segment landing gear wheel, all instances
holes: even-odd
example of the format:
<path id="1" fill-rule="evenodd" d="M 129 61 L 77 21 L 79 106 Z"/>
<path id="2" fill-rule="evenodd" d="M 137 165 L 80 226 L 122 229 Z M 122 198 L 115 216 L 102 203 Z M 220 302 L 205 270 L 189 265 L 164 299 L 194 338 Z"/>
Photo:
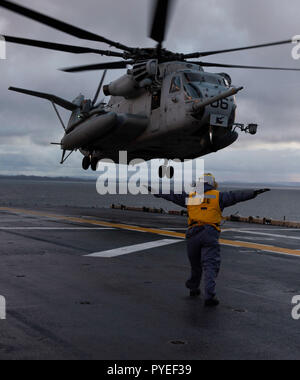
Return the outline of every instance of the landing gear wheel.
<path id="1" fill-rule="evenodd" d="M 92 158 L 91 161 L 91 167 L 92 171 L 97 171 L 97 168 L 99 160 L 96 158 Z"/>
<path id="2" fill-rule="evenodd" d="M 168 178 L 172 179 L 173 178 L 175 174 L 175 170 L 174 167 L 170 166 L 168 169 L 169 171 L 169 177 Z"/>
<path id="3" fill-rule="evenodd" d="M 89 169 L 91 165 L 91 161 L 89 156 L 85 156 L 83 159 L 82 163 L 82 167 L 84 170 L 88 170 Z"/>
<path id="4" fill-rule="evenodd" d="M 174 167 L 170 166 L 160 166 L 159 169 L 159 178 L 161 179 L 167 177 L 165 178 L 172 179 L 174 176 L 175 172 Z"/>
<path id="5" fill-rule="evenodd" d="M 163 171 L 164 168 L 165 167 L 161 166 L 160 165 L 158 174 L 160 179 L 162 179 L 164 176 L 164 169 Z"/>
<path id="6" fill-rule="evenodd" d="M 211 145 L 212 147 L 214 144 L 214 140 L 213 129 L 211 126 L 209 129 L 209 137 Z"/>
<path id="7" fill-rule="evenodd" d="M 212 127 L 210 127 L 209 130 L 209 138 L 211 146 L 212 152 L 216 152 L 219 150 L 216 148 L 214 136 L 214 131 Z"/>

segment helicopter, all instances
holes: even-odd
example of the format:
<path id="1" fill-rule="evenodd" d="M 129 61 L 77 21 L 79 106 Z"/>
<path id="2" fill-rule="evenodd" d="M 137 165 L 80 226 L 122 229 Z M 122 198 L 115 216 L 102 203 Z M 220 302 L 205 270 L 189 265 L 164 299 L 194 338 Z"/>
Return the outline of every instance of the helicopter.
<path id="1" fill-rule="evenodd" d="M 214 55 L 295 43 L 291 39 L 282 41 L 222 50 L 197 52 L 189 54 L 183 54 L 169 51 L 163 47 L 166 34 L 172 0 L 153 0 L 153 17 L 149 37 L 158 44 L 153 48 L 130 47 L 43 14 L 10 1 L 0 0 L 0 6 L 18 14 L 80 39 L 107 44 L 118 51 L 63 44 L 3 35 L 7 42 L 76 54 L 94 54 L 121 58 L 122 60 L 61 69 L 66 72 L 73 73 L 88 71 L 104 71 L 94 99 L 87 99 L 81 94 L 72 101 L 65 100 L 55 95 L 13 87 L 9 90 L 51 101 L 65 134 L 60 143 L 55 143 L 62 148 L 62 165 L 73 152 L 78 150 L 83 154 L 82 169 L 96 171 L 98 163 L 101 159 L 109 159 L 116 162 L 120 151 L 127 151 L 128 162 L 138 158 L 147 161 L 154 159 L 179 160 L 192 160 L 223 149 L 235 143 L 238 138 L 237 128 L 252 135 L 257 133 L 258 125 L 254 123 L 247 125 L 236 122 L 236 113 L 237 107 L 236 96 L 244 87 L 232 87 L 232 78 L 226 73 L 213 73 L 204 71 L 204 67 L 264 70 L 299 71 L 300 69 L 288 68 L 219 64 L 194 60 Z M 107 70 L 126 69 L 126 74 L 108 84 L 104 84 Z M 57 105 L 71 112 L 71 116 L 67 125 L 62 121 Z M 97 102 L 102 89 L 105 96 L 110 96 L 109 103 Z M 160 167 L 158 176 L 162 179 L 164 170 Z"/>

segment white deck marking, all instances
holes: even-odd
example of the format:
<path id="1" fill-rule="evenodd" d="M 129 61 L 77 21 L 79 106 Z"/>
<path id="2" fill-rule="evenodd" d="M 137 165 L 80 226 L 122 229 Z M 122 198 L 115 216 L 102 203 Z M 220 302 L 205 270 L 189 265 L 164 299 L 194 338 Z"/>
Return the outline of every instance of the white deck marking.
<path id="1" fill-rule="evenodd" d="M 300 229 L 298 228 L 285 228 L 281 227 L 275 228 L 276 227 L 268 228 L 250 228 L 244 227 L 246 228 L 228 228 L 222 229 L 222 232 L 229 232 L 236 231 L 234 232 L 243 231 L 271 231 L 269 232 L 276 231 L 295 231 L 300 232 Z"/>
<path id="2" fill-rule="evenodd" d="M 91 254 L 85 256 L 90 257 L 107 258 L 111 258 L 141 251 L 143 251 L 151 249 L 169 245 L 177 243 L 182 242 L 182 240 L 176 239 L 164 239 L 162 240 L 135 245 L 109 250 Z"/>
<path id="3" fill-rule="evenodd" d="M 300 237 L 295 236 L 291 236 L 278 234 L 262 233 L 260 232 L 248 231 L 242 230 L 244 231 L 240 231 L 240 232 L 248 234 L 257 235 L 273 237 L 276 237 L 290 239 L 300 240 Z"/>
<path id="4" fill-rule="evenodd" d="M 252 237 L 246 236 L 236 235 L 235 234 L 234 239 L 238 240 L 241 239 L 246 239 L 252 241 L 257 241 L 259 239 L 261 241 L 274 241 L 275 239 L 276 238 L 266 237 Z"/>

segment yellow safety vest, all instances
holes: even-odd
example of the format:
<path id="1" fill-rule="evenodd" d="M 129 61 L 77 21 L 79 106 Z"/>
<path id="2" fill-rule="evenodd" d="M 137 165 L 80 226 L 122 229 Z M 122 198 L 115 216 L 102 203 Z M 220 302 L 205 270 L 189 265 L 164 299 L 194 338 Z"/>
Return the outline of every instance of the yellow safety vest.
<path id="1" fill-rule="evenodd" d="M 189 195 L 188 206 L 187 205 L 189 220 L 189 227 L 192 227 L 196 225 L 204 226 L 205 225 L 210 225 L 214 227 L 219 231 L 222 229 L 220 228 L 223 217 L 219 202 L 220 196 L 220 192 L 216 190 L 212 190 L 205 193 L 203 201 L 197 193 L 192 193 Z"/>

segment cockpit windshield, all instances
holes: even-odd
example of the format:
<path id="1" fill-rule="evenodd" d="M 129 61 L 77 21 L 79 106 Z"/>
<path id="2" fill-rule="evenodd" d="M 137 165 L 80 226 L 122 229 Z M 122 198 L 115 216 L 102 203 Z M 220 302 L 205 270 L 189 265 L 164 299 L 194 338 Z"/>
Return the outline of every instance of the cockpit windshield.
<path id="1" fill-rule="evenodd" d="M 199 73 L 184 73 L 185 77 L 188 82 L 203 82 L 204 80 L 204 75 Z"/>
<path id="2" fill-rule="evenodd" d="M 189 82 L 195 83 L 195 82 L 207 83 L 215 85 L 219 85 L 224 86 L 224 82 L 219 78 L 215 75 L 213 74 L 204 73 L 206 74 L 198 73 L 185 73 L 185 79 Z"/>
<path id="3" fill-rule="evenodd" d="M 195 83 L 188 83 L 184 85 L 185 95 L 186 100 L 200 99 L 204 97 L 203 96 L 200 90 Z"/>
<path id="4" fill-rule="evenodd" d="M 226 87 L 230 87 L 230 83 L 228 79 L 226 78 L 223 79 L 223 80 Z"/>

